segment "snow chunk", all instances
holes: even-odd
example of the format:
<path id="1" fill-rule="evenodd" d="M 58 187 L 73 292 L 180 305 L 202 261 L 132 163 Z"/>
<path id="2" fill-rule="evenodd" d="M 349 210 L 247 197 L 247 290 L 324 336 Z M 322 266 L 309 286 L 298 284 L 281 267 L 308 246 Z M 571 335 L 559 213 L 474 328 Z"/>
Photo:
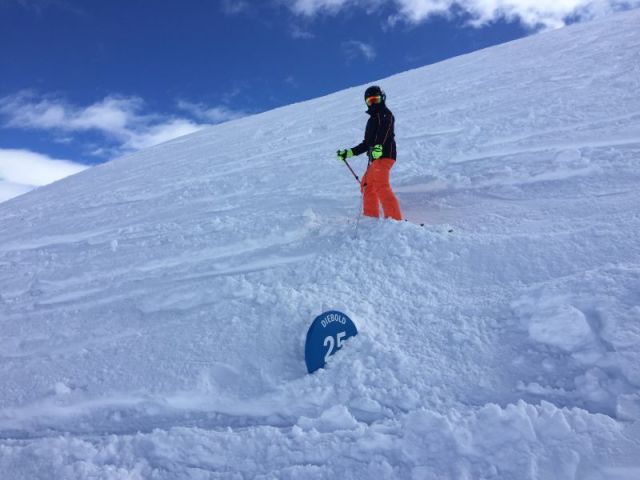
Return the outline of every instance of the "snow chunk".
<path id="1" fill-rule="evenodd" d="M 547 305 L 543 305 L 540 311 L 532 315 L 529 327 L 529 334 L 532 340 L 554 346 L 569 352 L 576 351 L 593 342 L 594 338 L 592 331 L 583 312 L 571 305 L 560 302 L 550 301 Z"/>
<path id="2" fill-rule="evenodd" d="M 359 423 L 345 406 L 341 405 L 336 405 L 323 412 L 318 418 L 314 419 L 302 417 L 298 420 L 297 425 L 304 430 L 309 430 L 314 429 L 321 433 L 325 433 L 342 430 L 354 430 L 358 428 Z"/>
<path id="3" fill-rule="evenodd" d="M 61 395 L 59 396 L 71 394 L 73 390 L 63 382 L 57 382 L 54 386 L 54 390 L 56 395 Z"/>
<path id="4" fill-rule="evenodd" d="M 588 349 L 592 350 L 595 346 L 596 337 L 583 311 L 571 304 L 570 300 L 567 296 L 541 294 L 532 296 L 526 295 L 512 305 L 520 315 L 532 341 L 556 347 L 564 351 L 571 353 Z"/>

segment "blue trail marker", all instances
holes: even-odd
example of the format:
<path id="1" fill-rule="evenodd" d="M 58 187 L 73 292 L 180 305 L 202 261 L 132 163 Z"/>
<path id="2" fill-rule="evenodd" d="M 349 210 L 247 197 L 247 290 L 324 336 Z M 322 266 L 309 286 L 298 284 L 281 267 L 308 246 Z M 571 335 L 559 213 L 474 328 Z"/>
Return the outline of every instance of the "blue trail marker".
<path id="1" fill-rule="evenodd" d="M 353 336 L 357 335 L 357 328 L 351 319 L 346 315 L 338 311 L 328 311 L 323 313 L 314 320 L 307 334 L 305 346 L 305 359 L 308 372 L 312 373 L 317 370 L 324 367 L 329 357 L 341 348 L 345 340 Z"/>

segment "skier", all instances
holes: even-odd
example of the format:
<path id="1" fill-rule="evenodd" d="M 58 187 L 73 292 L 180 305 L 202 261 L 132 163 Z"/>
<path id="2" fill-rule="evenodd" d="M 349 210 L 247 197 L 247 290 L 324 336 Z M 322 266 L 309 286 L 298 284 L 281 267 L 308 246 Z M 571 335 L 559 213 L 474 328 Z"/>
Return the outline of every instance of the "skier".
<path id="1" fill-rule="evenodd" d="M 402 219 L 399 203 L 391 188 L 389 180 L 391 169 L 396 161 L 396 146 L 394 128 L 394 116 L 385 104 L 386 96 L 383 90 L 379 86 L 375 85 L 366 89 L 364 98 L 368 108 L 367 112 L 370 116 L 366 126 L 364 141 L 353 148 L 336 151 L 339 160 L 343 161 L 354 156 L 367 152 L 369 159 L 368 168 L 361 182 L 361 191 L 363 195 L 363 212 L 365 216 L 379 218 L 379 204 L 382 204 L 385 218 Z"/>

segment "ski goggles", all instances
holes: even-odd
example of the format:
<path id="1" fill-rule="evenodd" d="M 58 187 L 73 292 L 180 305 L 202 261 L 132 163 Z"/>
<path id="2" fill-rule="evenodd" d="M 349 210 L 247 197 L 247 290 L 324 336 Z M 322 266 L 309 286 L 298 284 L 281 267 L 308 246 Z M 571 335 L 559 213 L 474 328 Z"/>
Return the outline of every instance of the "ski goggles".
<path id="1" fill-rule="evenodd" d="M 372 96 L 365 98 L 365 103 L 368 105 L 366 106 L 370 106 L 374 104 L 378 104 L 382 103 L 382 96 L 378 96 Z"/>

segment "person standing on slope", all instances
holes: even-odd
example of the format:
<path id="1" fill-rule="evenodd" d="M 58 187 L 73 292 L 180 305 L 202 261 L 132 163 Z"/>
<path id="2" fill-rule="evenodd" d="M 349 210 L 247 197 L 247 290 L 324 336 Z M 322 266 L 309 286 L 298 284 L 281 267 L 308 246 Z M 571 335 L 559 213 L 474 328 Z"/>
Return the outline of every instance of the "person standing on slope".
<path id="1" fill-rule="evenodd" d="M 364 96 L 368 108 L 367 112 L 370 116 L 367 123 L 363 142 L 353 148 L 337 151 L 338 160 L 345 161 L 349 158 L 367 152 L 369 160 L 368 168 L 361 182 L 361 189 L 363 196 L 363 212 L 365 216 L 379 218 L 379 206 L 381 202 L 384 213 L 384 217 L 398 220 L 402 219 L 399 203 L 390 186 L 390 171 L 396 161 L 396 147 L 394 127 L 394 115 L 385 105 L 386 96 L 383 90 L 375 84 L 366 89 Z"/>

